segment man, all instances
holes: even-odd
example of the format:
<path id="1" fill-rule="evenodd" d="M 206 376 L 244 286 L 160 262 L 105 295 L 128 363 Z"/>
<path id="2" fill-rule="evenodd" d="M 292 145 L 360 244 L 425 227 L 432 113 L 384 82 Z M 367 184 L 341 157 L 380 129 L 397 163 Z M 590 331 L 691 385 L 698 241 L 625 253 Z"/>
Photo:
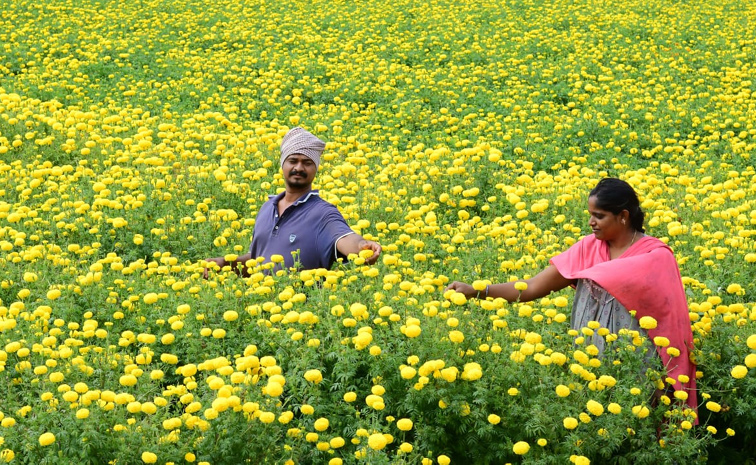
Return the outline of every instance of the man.
<path id="1" fill-rule="evenodd" d="M 269 200 L 261 207 L 257 217 L 249 252 L 230 262 L 223 257 L 209 258 L 205 261 L 216 263 L 219 267 L 230 266 L 235 270 L 243 273 L 247 270 L 244 264 L 251 259 L 263 256 L 268 263 L 273 255 L 283 256 L 283 268 L 295 267 L 302 269 L 330 268 L 338 258 L 344 258 L 351 254 L 357 254 L 362 250 L 371 250 L 373 255 L 365 260 L 370 264 L 375 263 L 381 252 L 381 246 L 376 242 L 366 240 L 350 228 L 337 208 L 319 197 L 318 190 L 312 190 L 312 183 L 319 167 L 320 157 L 325 147 L 324 142 L 301 127 L 294 127 L 282 138 L 280 162 L 286 189 L 279 195 L 271 195 Z M 207 279 L 208 272 L 207 267 L 204 274 Z"/>

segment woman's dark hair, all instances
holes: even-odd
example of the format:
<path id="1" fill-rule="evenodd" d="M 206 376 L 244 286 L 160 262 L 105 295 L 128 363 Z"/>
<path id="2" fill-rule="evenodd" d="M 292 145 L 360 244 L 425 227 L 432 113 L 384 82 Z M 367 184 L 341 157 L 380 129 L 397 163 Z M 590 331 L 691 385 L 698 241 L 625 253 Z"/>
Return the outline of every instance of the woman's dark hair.
<path id="1" fill-rule="evenodd" d="M 595 197 L 597 207 L 610 212 L 616 215 L 626 209 L 629 213 L 629 218 L 632 226 L 636 231 L 645 232 L 643 225 L 645 216 L 640 207 L 639 200 L 635 191 L 627 182 L 616 178 L 603 178 L 598 183 L 590 192 L 589 197 Z"/>

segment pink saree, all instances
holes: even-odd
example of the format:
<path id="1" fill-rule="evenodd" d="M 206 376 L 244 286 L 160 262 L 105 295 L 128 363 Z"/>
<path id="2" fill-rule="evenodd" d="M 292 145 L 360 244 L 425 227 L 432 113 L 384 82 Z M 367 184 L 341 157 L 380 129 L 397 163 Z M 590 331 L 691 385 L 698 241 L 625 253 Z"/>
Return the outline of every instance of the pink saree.
<path id="1" fill-rule="evenodd" d="M 678 266 L 671 249 L 660 240 L 649 236 L 644 236 L 623 253 L 621 257 L 611 261 L 607 244 L 591 234 L 578 242 L 563 253 L 552 258 L 551 262 L 566 279 L 590 279 L 605 289 L 627 309 L 636 311 L 635 318 L 650 316 L 657 320 L 657 327 L 648 331 L 650 340 L 659 335 L 665 337 L 670 341 L 669 347 L 676 347 L 680 352 L 679 356 L 671 357 L 665 348 L 657 347 L 657 352 L 667 370 L 668 376 L 678 381 L 673 386 L 675 390 L 685 390 L 688 394 L 687 405 L 696 412 L 698 403 L 696 389 L 696 368 L 688 356 L 693 349 L 693 338 L 686 299 Z M 684 383 L 678 380 L 681 375 L 688 376 L 688 381 Z"/>

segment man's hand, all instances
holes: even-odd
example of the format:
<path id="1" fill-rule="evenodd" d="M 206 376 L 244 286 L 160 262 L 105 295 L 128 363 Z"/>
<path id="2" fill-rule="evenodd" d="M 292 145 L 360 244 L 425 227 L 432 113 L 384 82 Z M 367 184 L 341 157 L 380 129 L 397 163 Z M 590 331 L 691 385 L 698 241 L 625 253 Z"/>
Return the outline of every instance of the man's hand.
<path id="1" fill-rule="evenodd" d="M 209 258 L 205 259 L 206 262 L 215 263 L 218 267 L 218 269 L 220 269 L 227 265 L 226 261 L 224 257 L 216 257 L 214 258 Z M 210 265 L 211 266 L 207 266 L 204 268 L 203 277 L 204 279 L 208 279 L 209 275 L 209 268 L 215 268 Z"/>
<path id="2" fill-rule="evenodd" d="M 382 250 L 381 246 L 376 242 L 364 239 L 363 237 L 358 234 L 353 233 L 343 237 L 337 241 L 336 245 L 337 251 L 347 257 L 351 254 L 358 255 L 364 250 L 368 250 L 372 252 L 371 256 L 365 258 L 365 263 L 372 264 L 376 262 Z"/>
<path id="3" fill-rule="evenodd" d="M 380 255 L 382 249 L 380 245 L 376 242 L 363 239 L 358 243 L 359 250 L 370 250 L 373 252 L 372 256 L 365 259 L 366 263 L 371 265 L 375 263 Z"/>

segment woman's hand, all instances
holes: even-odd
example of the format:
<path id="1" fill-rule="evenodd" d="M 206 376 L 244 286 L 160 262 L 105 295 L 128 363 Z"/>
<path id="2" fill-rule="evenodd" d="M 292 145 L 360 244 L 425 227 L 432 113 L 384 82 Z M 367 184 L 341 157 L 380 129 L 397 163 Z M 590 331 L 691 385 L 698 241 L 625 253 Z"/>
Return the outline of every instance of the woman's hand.
<path id="1" fill-rule="evenodd" d="M 463 282 L 455 281 L 446 286 L 445 292 L 451 290 L 462 293 L 468 299 L 478 296 L 478 291 L 475 290 L 472 285 Z"/>

